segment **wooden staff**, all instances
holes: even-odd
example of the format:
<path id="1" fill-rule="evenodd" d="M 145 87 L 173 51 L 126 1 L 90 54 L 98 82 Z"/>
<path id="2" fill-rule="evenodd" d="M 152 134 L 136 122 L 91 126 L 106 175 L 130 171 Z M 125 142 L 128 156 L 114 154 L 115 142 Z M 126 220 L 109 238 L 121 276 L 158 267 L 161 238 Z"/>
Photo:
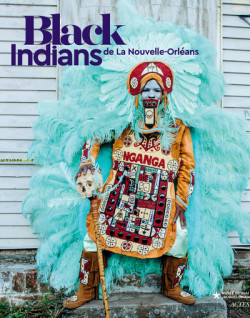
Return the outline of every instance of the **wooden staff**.
<path id="1" fill-rule="evenodd" d="M 95 235 L 96 239 L 97 251 L 98 261 L 99 267 L 100 279 L 102 291 L 103 300 L 105 311 L 105 316 L 106 318 L 110 318 L 109 308 L 107 295 L 105 279 L 104 270 L 103 256 L 102 252 L 102 248 L 100 240 L 99 224 L 98 219 L 98 198 L 96 197 L 92 197 L 91 199 L 90 197 L 91 208 L 91 212 L 93 217 L 94 223 Z"/>

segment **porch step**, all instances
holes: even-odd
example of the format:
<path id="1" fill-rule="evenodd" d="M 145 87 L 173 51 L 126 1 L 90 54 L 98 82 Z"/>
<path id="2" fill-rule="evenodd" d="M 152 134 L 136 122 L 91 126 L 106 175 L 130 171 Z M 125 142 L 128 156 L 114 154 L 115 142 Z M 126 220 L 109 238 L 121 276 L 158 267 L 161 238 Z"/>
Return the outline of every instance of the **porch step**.
<path id="1" fill-rule="evenodd" d="M 209 296 L 198 299 L 194 305 L 187 305 L 181 304 L 160 294 L 145 294 L 132 293 L 128 294 L 113 294 L 109 299 L 110 317 L 113 318 L 169 318 L 212 318 L 227 318 L 227 308 L 226 303 L 220 296 L 218 300 L 213 297 Z M 68 317 L 73 318 L 100 318 L 105 317 L 103 303 L 101 300 L 94 300 L 74 310 L 68 310 L 61 315 L 64 318 Z"/>

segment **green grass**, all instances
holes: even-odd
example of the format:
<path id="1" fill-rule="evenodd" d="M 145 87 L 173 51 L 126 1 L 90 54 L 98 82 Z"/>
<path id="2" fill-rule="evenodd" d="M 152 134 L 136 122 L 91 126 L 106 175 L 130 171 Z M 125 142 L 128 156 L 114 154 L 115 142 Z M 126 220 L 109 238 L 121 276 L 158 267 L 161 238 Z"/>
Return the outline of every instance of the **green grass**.
<path id="1" fill-rule="evenodd" d="M 0 318 L 49 318 L 59 318 L 64 309 L 62 306 L 62 299 L 66 297 L 61 294 L 54 295 L 50 294 L 45 294 L 42 299 L 35 300 L 34 302 L 26 302 L 20 305 L 11 306 L 7 303 L 3 302 L 0 302 Z"/>

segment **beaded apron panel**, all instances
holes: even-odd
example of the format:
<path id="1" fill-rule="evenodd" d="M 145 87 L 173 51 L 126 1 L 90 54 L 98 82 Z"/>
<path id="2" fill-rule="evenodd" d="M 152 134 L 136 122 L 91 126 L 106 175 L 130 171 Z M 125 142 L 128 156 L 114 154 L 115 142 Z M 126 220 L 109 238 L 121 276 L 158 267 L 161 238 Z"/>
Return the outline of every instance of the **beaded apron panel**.
<path id="1" fill-rule="evenodd" d="M 134 252 L 132 256 L 136 256 L 140 257 L 147 254 L 153 250 L 158 250 L 163 248 L 173 202 L 170 192 L 170 188 L 177 175 L 179 167 L 179 162 L 171 157 L 171 151 L 162 149 L 160 145 L 160 134 L 156 134 L 144 135 L 140 142 L 136 142 L 133 132 L 124 138 L 122 148 L 114 151 L 112 155 L 113 159 L 113 178 L 105 187 L 105 192 L 118 183 L 125 169 L 128 171 L 127 177 L 124 177 L 118 188 L 107 195 L 101 202 L 99 209 L 100 214 L 99 218 L 100 228 L 100 233 L 104 240 L 106 249 L 128 255 Z"/>

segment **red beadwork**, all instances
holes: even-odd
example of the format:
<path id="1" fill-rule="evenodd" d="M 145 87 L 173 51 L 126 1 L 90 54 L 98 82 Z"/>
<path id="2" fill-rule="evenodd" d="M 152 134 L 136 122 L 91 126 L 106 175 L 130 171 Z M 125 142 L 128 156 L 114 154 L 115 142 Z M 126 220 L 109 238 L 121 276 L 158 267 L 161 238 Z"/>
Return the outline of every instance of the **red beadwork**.
<path id="1" fill-rule="evenodd" d="M 128 89 L 131 95 L 136 95 L 140 93 L 141 85 L 140 85 L 142 78 L 146 75 L 150 73 L 157 73 L 162 79 L 164 87 L 167 93 L 171 93 L 171 92 L 173 88 L 173 79 L 174 79 L 172 71 L 169 66 L 165 63 L 158 61 L 148 61 L 139 64 L 134 67 L 130 73 L 128 77 L 127 83 Z"/>

